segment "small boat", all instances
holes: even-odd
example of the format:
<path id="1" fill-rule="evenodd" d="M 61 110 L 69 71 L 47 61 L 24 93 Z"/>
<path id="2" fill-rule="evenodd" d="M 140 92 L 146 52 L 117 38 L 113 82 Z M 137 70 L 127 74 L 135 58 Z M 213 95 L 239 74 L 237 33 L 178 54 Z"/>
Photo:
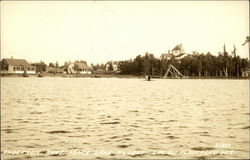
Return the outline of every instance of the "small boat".
<path id="1" fill-rule="evenodd" d="M 152 76 L 148 75 L 144 77 L 147 79 L 145 80 L 150 81 L 151 77 Z"/>

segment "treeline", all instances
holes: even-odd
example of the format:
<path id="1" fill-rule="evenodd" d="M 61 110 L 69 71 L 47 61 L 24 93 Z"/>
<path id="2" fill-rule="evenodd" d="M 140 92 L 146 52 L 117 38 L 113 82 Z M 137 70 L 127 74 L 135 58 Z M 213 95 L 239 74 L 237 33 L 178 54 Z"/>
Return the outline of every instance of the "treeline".
<path id="1" fill-rule="evenodd" d="M 181 59 L 175 59 L 174 56 L 169 59 L 163 58 L 156 58 L 153 54 L 147 53 L 143 56 L 139 55 L 134 59 L 127 60 L 125 61 L 121 61 L 119 64 L 120 74 L 138 75 L 147 75 L 164 76 L 169 64 L 174 65 L 180 72 L 186 76 L 226 76 L 224 77 L 233 76 L 237 77 L 241 76 L 242 72 L 246 71 L 248 66 L 248 58 L 242 58 L 236 54 L 236 50 L 235 45 L 233 50 L 230 55 L 226 50 L 225 44 L 222 51 L 224 52 L 219 52 L 217 57 L 209 53 L 204 54 L 202 53 L 194 52 L 188 55 Z"/>

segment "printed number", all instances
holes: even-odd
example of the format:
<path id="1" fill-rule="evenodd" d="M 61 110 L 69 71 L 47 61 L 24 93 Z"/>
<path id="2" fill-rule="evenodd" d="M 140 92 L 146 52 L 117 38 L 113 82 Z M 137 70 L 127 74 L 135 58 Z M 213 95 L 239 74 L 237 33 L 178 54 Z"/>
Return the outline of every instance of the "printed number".
<path id="1" fill-rule="evenodd" d="M 231 146 L 231 144 L 226 144 L 222 143 L 222 144 L 217 143 L 215 146 L 217 148 L 230 148 Z"/>

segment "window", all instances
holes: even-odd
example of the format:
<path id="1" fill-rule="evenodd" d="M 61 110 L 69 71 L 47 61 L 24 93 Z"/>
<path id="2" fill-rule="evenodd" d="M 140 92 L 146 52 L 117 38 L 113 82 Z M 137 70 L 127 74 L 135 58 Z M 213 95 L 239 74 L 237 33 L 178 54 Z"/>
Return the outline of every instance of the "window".
<path id="1" fill-rule="evenodd" d="M 13 67 L 13 71 L 17 70 L 16 69 L 16 67 Z"/>
<path id="2" fill-rule="evenodd" d="M 24 71 L 24 67 L 21 67 L 21 71 Z"/>

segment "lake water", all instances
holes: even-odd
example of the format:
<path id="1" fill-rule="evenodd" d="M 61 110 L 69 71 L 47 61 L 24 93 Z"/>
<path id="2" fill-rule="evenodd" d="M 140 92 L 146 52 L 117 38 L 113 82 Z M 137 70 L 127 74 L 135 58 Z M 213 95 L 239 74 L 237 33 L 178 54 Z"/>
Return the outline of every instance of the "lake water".
<path id="1" fill-rule="evenodd" d="M 42 78 L 32 77 L 26 78 L 2 77 L 1 82 L 1 136 L 2 158 L 18 158 L 73 159 L 81 159 L 92 158 L 96 159 L 111 158 L 160 158 L 194 158 L 198 157 L 209 158 L 249 158 L 249 80 L 209 80 L 187 79 L 183 80 L 161 79 L 154 79 L 148 82 L 143 79 L 107 78 Z"/>

